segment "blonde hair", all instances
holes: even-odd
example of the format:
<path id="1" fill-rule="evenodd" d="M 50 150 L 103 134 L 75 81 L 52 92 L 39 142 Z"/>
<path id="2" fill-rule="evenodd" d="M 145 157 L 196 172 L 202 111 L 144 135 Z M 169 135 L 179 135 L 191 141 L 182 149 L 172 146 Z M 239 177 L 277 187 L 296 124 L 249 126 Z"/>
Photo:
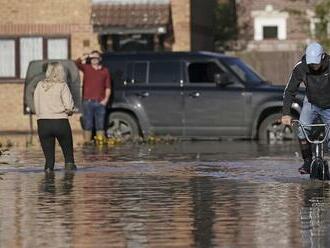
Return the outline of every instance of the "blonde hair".
<path id="1" fill-rule="evenodd" d="M 58 62 L 52 62 L 47 65 L 46 75 L 45 73 L 46 78 L 45 79 L 41 81 L 42 85 L 42 86 L 45 90 L 46 91 L 50 89 L 54 84 L 59 83 L 66 83 L 66 74 L 64 68 L 62 64 Z"/>

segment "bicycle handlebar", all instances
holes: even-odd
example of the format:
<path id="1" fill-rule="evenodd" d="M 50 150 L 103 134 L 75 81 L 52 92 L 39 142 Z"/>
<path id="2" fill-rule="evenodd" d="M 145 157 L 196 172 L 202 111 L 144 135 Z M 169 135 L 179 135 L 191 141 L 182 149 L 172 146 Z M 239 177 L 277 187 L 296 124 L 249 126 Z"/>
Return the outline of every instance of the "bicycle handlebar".
<path id="1" fill-rule="evenodd" d="M 327 122 L 327 124 L 304 124 L 302 123 L 298 120 L 292 120 L 291 122 L 293 127 L 294 123 L 297 123 L 301 128 L 305 137 L 309 143 L 319 144 L 324 142 L 327 138 L 330 130 L 330 126 Z M 322 140 L 311 140 L 306 132 L 306 131 L 305 127 L 324 127 L 325 129 L 325 135 Z"/>

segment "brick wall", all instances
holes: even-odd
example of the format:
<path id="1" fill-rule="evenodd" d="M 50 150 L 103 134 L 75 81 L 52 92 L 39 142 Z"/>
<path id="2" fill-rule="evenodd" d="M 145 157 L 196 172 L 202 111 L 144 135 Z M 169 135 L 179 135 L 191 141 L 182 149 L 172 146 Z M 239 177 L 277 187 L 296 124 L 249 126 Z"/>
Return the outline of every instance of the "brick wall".
<path id="1" fill-rule="evenodd" d="M 27 1 L 11 0 L 13 1 L 0 0 L 1 11 L 0 26 L 0 36 L 16 36 L 23 35 L 27 36 L 38 35 L 71 35 L 71 57 L 75 58 L 86 52 L 100 48 L 97 40 L 97 34 L 93 32 L 92 27 L 90 24 L 91 2 L 90 0 L 58 0 L 54 1 L 50 0 L 32 0 Z"/>
<path id="2" fill-rule="evenodd" d="M 253 23 L 253 19 L 250 12 L 257 10 L 265 10 L 266 5 L 272 5 L 274 10 L 279 11 L 284 11 L 289 13 L 289 17 L 287 21 L 287 41 L 276 41 L 280 45 L 279 50 L 289 50 L 298 49 L 299 51 L 301 45 L 305 44 L 306 40 L 310 38 L 309 21 L 306 11 L 309 10 L 314 10 L 315 5 L 319 0 L 239 0 L 237 4 L 237 13 L 240 37 L 241 42 L 246 43 L 250 42 L 254 43 L 255 49 L 258 49 L 258 43 L 264 43 L 270 47 L 275 47 L 273 41 L 262 41 L 257 42 L 253 41 L 253 36 L 254 30 Z"/>
<path id="3" fill-rule="evenodd" d="M 70 49 L 71 58 L 75 59 L 83 53 L 99 48 L 97 34 L 93 32 L 90 22 L 91 4 L 91 0 L 28 0 L 24 1 L 16 0 L 0 0 L 1 11 L 0 16 L 0 37 L 9 36 L 46 36 L 66 35 L 70 36 Z M 0 120 L 0 132 L 17 131 L 26 133 L 29 129 L 29 120 L 28 116 L 24 116 L 22 108 L 23 104 L 23 84 L 13 84 L 4 82 L 0 84 Z M 191 50 L 191 31 L 190 12 L 191 8 L 190 4 L 190 0 L 171 0 L 171 8 L 175 42 L 174 40 L 173 51 L 187 51 Z M 80 130 L 79 114 L 71 118 L 71 123 L 74 130 Z M 34 126 L 36 126 L 35 119 Z"/>
<path id="4" fill-rule="evenodd" d="M 13 0 L 9 1 L 5 0 L 0 0 L 1 11 L 0 16 L 0 36 L 48 36 L 65 35 L 70 36 L 71 58 L 77 58 L 83 53 L 99 48 L 97 38 L 97 34 L 93 33 L 92 27 L 90 24 L 91 0 L 29 0 L 25 1 Z M 23 114 L 23 92 L 24 84 L 1 83 L 0 86 L 0 132 L 25 132 L 29 131 L 29 117 Z M 80 130 L 79 115 L 75 115 L 70 120 L 73 130 L 76 131 Z M 36 127 L 36 122 L 33 118 L 34 127 Z"/>
<path id="5" fill-rule="evenodd" d="M 0 86 L 0 110 L 0 133 L 13 132 L 29 132 L 30 128 L 29 116 L 23 114 L 23 96 L 24 84 L 1 83 Z M 80 131 L 81 129 L 79 119 L 80 114 L 76 114 L 70 118 L 70 121 L 73 131 Z M 33 122 L 34 130 L 36 130 L 36 120 L 34 115 L 33 117 Z"/>
<path id="6" fill-rule="evenodd" d="M 174 38 L 173 51 L 190 51 L 191 49 L 191 24 L 190 19 L 191 21 L 190 10 L 190 0 L 171 0 L 171 10 L 173 26 L 174 34 Z"/>
<path id="7" fill-rule="evenodd" d="M 90 0 L 25 0 L 27 1 L 13 0 L 9 1 L 5 0 L 0 0 L 1 9 L 1 13 L 0 24 L 11 24 L 9 23 L 17 24 L 79 24 L 89 24 L 90 13 L 91 11 L 90 4 Z"/>

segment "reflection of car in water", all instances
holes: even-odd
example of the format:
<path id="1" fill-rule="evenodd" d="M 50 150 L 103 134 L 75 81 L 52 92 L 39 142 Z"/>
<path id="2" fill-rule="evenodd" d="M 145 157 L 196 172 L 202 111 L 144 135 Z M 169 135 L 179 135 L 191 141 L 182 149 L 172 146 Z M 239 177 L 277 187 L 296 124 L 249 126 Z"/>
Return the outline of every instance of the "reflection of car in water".
<path id="1" fill-rule="evenodd" d="M 113 94 L 111 98 L 111 109 L 106 119 L 106 132 L 108 136 L 125 137 L 156 135 L 168 135 L 186 138 L 258 138 L 262 140 L 277 139 L 290 139 L 294 136 L 290 127 L 283 127 L 279 121 L 281 115 L 283 87 L 270 85 L 238 58 L 215 53 L 203 52 L 175 52 L 171 53 L 111 53 L 103 55 L 103 64 L 109 68 L 113 79 Z M 299 100 L 293 106 L 292 111 L 294 115 L 298 116 L 300 111 Z M 31 80 L 28 76 L 25 82 L 28 86 Z"/>

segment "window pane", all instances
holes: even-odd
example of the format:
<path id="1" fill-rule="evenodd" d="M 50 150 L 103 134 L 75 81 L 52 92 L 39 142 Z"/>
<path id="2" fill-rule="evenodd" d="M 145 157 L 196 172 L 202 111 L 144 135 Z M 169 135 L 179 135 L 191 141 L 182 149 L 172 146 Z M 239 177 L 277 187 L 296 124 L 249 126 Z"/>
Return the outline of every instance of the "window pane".
<path id="1" fill-rule="evenodd" d="M 246 64 L 241 61 L 240 59 L 236 58 L 223 58 L 223 60 L 227 66 L 229 66 L 231 70 L 233 70 L 240 79 L 246 82 L 250 82 L 259 83 L 265 80 L 260 76 L 251 68 Z"/>
<path id="2" fill-rule="evenodd" d="M 47 49 L 48 59 L 67 59 L 68 57 L 68 40 L 64 38 L 58 39 L 48 39 L 48 43 L 47 41 L 48 46 Z"/>
<path id="3" fill-rule="evenodd" d="M 263 29 L 263 35 L 264 39 L 277 39 L 278 37 L 278 27 L 276 26 L 264 26 Z"/>
<path id="4" fill-rule="evenodd" d="M 150 63 L 150 71 L 149 75 L 150 75 L 149 81 L 151 84 L 154 83 L 179 83 L 180 79 L 181 79 L 180 66 L 180 62 L 174 62 L 170 61 L 168 62 L 156 62 Z"/>
<path id="5" fill-rule="evenodd" d="M 20 41 L 20 77 L 23 78 L 25 77 L 28 65 L 31 60 L 39 60 L 43 59 L 43 41 L 41 37 L 37 37 L 33 38 L 21 38 Z"/>
<path id="6" fill-rule="evenodd" d="M 0 55 L 1 53 L 0 60 L 0 77 L 15 77 L 15 40 L 0 40 Z"/>
<path id="7" fill-rule="evenodd" d="M 134 67 L 134 83 L 146 83 L 146 76 L 147 64 L 145 63 L 136 63 Z"/>
<path id="8" fill-rule="evenodd" d="M 223 72 L 217 64 L 213 62 L 199 62 L 197 63 L 191 63 L 188 68 L 189 72 L 189 82 L 194 83 L 214 83 L 215 81 L 215 74 L 218 74 Z"/>

